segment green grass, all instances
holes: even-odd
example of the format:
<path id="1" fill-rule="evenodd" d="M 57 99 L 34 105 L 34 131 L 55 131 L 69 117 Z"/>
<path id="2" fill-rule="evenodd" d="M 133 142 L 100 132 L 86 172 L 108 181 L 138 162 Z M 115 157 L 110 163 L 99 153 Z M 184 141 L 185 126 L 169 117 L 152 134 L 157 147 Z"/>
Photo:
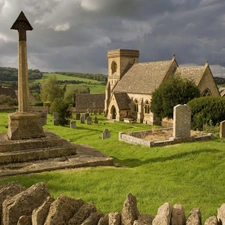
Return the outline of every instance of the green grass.
<path id="1" fill-rule="evenodd" d="M 53 126 L 52 118 L 49 116 L 48 124 L 44 127 L 71 141 L 78 144 L 88 144 L 98 149 L 102 152 L 114 158 L 115 162 L 122 166 L 115 168 L 89 168 L 76 170 L 58 171 L 9 177 L 1 179 L 0 183 L 6 183 L 12 181 L 16 181 L 28 187 L 35 183 L 42 181 L 48 184 L 52 196 L 56 198 L 60 194 L 66 195 L 75 198 L 81 198 L 87 202 L 93 202 L 97 208 L 105 213 L 116 211 L 121 211 L 126 196 L 129 192 L 137 197 L 139 212 L 146 213 L 155 215 L 159 206 L 167 202 L 172 204 L 179 203 L 183 205 L 187 216 L 193 207 L 200 207 L 204 221 L 209 217 L 217 214 L 217 210 L 225 201 L 224 197 L 225 187 L 225 173 L 223 173 L 225 166 L 225 139 L 219 139 L 206 142 L 186 143 L 164 147 L 149 148 L 136 145 L 132 145 L 118 141 L 118 131 L 125 131 L 145 130 L 151 128 L 147 125 L 141 124 L 111 123 L 105 122 L 102 116 L 99 119 L 99 124 L 85 125 L 77 121 L 77 129 L 71 129 L 68 127 L 61 127 Z M 1 113 L 0 131 L 5 133 L 7 121 L 7 113 Z M 112 138 L 103 140 L 101 138 L 101 133 L 106 127 L 111 131 Z"/>
<path id="2" fill-rule="evenodd" d="M 102 85 L 100 81 L 95 80 L 91 79 L 87 79 L 83 78 L 68 76 L 59 74 L 49 73 L 44 73 L 43 75 L 43 79 L 46 79 L 50 77 L 55 75 L 58 81 L 59 80 L 66 80 L 70 81 L 72 80 L 81 81 L 85 83 L 77 84 L 72 84 L 70 85 L 75 85 L 89 88 L 90 89 L 90 93 L 93 94 L 104 93 L 105 91 L 105 85 Z M 33 80 L 29 82 L 31 83 L 41 83 L 42 81 L 42 79 L 36 79 L 38 80 Z"/>

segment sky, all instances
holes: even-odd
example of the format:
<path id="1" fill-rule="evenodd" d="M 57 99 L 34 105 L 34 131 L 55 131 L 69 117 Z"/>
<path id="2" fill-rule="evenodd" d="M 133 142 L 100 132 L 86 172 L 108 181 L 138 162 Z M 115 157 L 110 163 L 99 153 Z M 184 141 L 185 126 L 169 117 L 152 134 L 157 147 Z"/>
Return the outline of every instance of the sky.
<path id="1" fill-rule="evenodd" d="M 18 31 L 10 29 L 22 10 L 34 29 L 27 32 L 28 65 L 29 69 L 38 69 L 43 72 L 54 72 L 58 71 L 107 74 L 107 51 L 114 49 L 132 49 L 140 51 L 140 55 L 139 62 L 145 62 L 167 60 L 171 59 L 174 52 L 179 65 L 204 65 L 207 59 L 214 76 L 225 77 L 225 0 L 37 0 L 0 0 L 0 66 L 5 67 L 18 67 L 17 47 L 18 43 Z"/>

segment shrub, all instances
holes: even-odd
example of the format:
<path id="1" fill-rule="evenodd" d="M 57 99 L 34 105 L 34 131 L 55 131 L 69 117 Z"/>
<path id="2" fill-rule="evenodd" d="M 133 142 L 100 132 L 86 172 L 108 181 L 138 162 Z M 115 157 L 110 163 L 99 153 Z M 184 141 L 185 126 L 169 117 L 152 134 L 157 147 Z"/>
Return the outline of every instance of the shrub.
<path id="1" fill-rule="evenodd" d="M 192 114 L 192 129 L 194 129 L 203 130 L 203 126 L 208 124 L 214 126 L 218 125 L 221 121 L 225 120 L 225 98 L 221 97 L 209 96 L 205 97 L 202 97 L 194 99 L 188 102 L 188 104 L 191 108 Z"/>

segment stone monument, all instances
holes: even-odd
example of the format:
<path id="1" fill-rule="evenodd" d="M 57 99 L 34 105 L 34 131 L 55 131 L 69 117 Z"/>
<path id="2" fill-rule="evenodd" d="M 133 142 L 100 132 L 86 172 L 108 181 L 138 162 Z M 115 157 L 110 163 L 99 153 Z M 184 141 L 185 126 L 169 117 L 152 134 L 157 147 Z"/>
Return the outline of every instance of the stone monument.
<path id="1" fill-rule="evenodd" d="M 29 96 L 28 73 L 27 53 L 26 40 L 26 30 L 34 30 L 22 11 L 12 26 L 11 29 L 18 30 L 18 71 L 18 112 L 9 115 L 8 134 L 9 139 L 14 140 L 28 139 L 31 138 L 44 137 L 45 135 L 42 128 L 41 119 L 41 113 L 33 113 L 29 112 Z"/>

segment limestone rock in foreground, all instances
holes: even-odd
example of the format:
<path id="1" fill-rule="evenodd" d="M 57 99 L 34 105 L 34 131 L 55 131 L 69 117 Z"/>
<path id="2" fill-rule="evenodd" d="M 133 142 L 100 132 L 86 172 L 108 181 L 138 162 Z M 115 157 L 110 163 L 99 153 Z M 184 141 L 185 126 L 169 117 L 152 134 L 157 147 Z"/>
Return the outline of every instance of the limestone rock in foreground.
<path id="1" fill-rule="evenodd" d="M 137 221 L 136 219 L 133 224 L 134 225 L 152 225 L 152 222 L 154 218 L 154 216 L 146 214 L 140 214 Z"/>
<path id="2" fill-rule="evenodd" d="M 217 217 L 219 221 L 221 221 L 222 224 L 225 224 L 225 202 L 224 205 L 223 203 L 219 209 L 218 208 L 218 213 Z"/>
<path id="3" fill-rule="evenodd" d="M 120 225 L 121 223 L 121 214 L 118 212 L 111 212 L 113 213 L 109 213 L 109 219 L 108 224 L 111 225 Z"/>
<path id="4" fill-rule="evenodd" d="M 70 219 L 79 209 L 84 203 L 83 200 L 79 199 L 75 199 L 65 196 L 61 195 L 51 204 L 47 218 L 45 223 L 43 224 L 46 225 L 67 225 Z"/>
<path id="5" fill-rule="evenodd" d="M 108 225 L 109 223 L 109 216 L 107 213 L 105 216 L 100 218 L 98 222 L 98 225 Z"/>
<path id="6" fill-rule="evenodd" d="M 206 220 L 204 225 L 219 225 L 219 223 L 216 216 L 213 216 L 211 217 Z"/>
<path id="7" fill-rule="evenodd" d="M 92 213 L 82 224 L 83 225 L 98 225 L 98 222 L 100 218 L 104 216 L 105 215 L 101 212 L 94 212 L 96 213 Z"/>
<path id="8" fill-rule="evenodd" d="M 41 206 L 33 210 L 32 215 L 32 225 L 44 225 L 46 219 L 48 214 L 51 203 L 55 200 L 49 196 L 43 203 Z"/>
<path id="9" fill-rule="evenodd" d="M 192 209 L 192 210 L 189 215 L 186 222 L 186 225 L 202 225 L 201 218 L 201 213 L 199 208 L 196 208 Z"/>
<path id="10" fill-rule="evenodd" d="M 129 193 L 124 203 L 122 213 L 122 225 L 133 225 L 133 222 L 138 219 L 139 213 L 137 206 L 137 202 L 136 197 Z"/>
<path id="11" fill-rule="evenodd" d="M 96 208 L 93 204 L 83 204 L 71 219 L 70 219 L 68 224 L 71 225 L 79 225 L 83 223 L 85 219 L 87 219 L 91 214 L 96 212 L 97 211 Z"/>
<path id="12" fill-rule="evenodd" d="M 183 206 L 180 204 L 175 204 L 173 207 L 172 211 L 171 224 L 172 225 L 184 225 L 186 224 L 186 220 L 185 213 Z"/>
<path id="13" fill-rule="evenodd" d="M 41 182 L 34 185 L 22 192 L 12 197 L 5 200 L 2 205 L 2 212 L 3 214 L 2 219 L 2 223 L 8 225 L 13 225 L 17 224 L 18 221 L 21 216 L 31 216 L 33 210 L 41 205 L 48 196 L 50 196 L 49 191 L 47 185 Z"/>
<path id="14" fill-rule="evenodd" d="M 21 216 L 18 221 L 17 224 L 18 225 L 32 225 L 31 216 Z"/>
<path id="15" fill-rule="evenodd" d="M 157 212 L 157 214 L 155 218 L 154 219 L 152 224 L 155 225 L 170 225 L 171 216 L 172 212 L 172 206 L 168 203 L 163 204 L 165 205 L 160 206 Z"/>

